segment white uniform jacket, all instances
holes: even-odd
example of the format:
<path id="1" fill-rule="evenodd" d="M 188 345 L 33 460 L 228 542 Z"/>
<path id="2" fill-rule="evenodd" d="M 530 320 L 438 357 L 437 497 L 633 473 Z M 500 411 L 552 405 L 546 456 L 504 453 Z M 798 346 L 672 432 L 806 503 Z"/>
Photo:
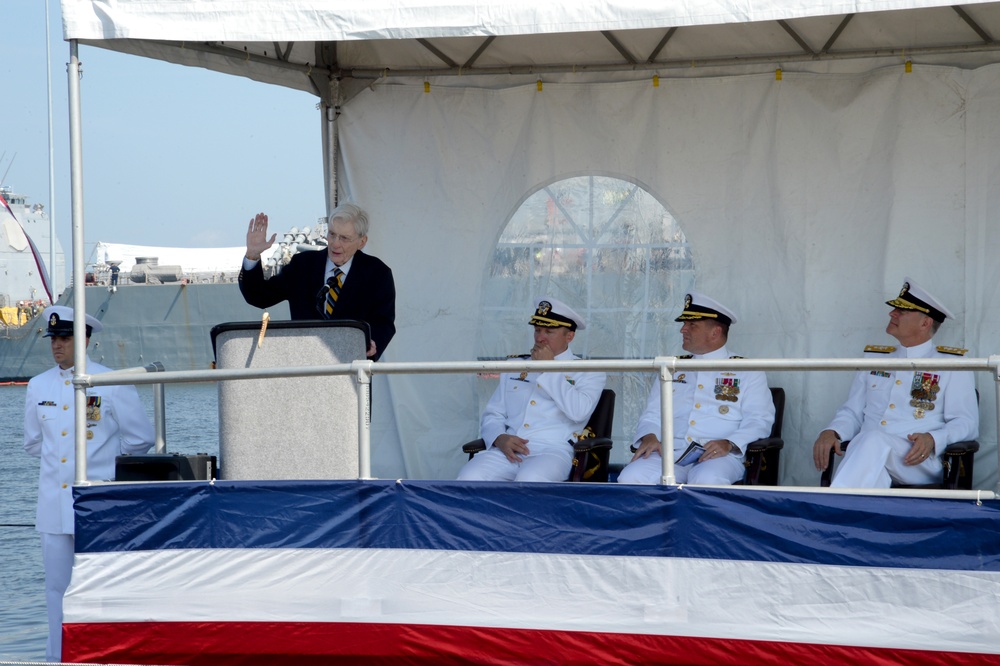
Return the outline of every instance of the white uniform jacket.
<path id="1" fill-rule="evenodd" d="M 729 440 L 739 448 L 738 456 L 742 458 L 749 443 L 770 435 L 775 415 L 774 405 L 764 372 L 703 371 L 694 373 L 675 373 L 673 381 L 674 451 L 678 456 L 693 442 L 706 443 L 713 440 Z M 661 437 L 660 381 L 656 380 L 650 392 L 646 407 L 638 423 L 634 440 L 635 446 L 646 433 Z M 692 357 L 698 359 L 726 359 L 731 357 L 724 346 L 718 350 Z"/>
<path id="2" fill-rule="evenodd" d="M 72 501 L 72 486 L 75 476 L 74 433 L 74 390 L 72 385 L 73 369 L 63 370 L 57 366 L 30 379 L 27 387 L 24 429 L 24 448 L 28 454 L 41 458 L 36 528 L 40 532 L 59 534 L 74 534 L 74 519 Z M 154 444 L 154 430 L 134 386 L 108 386 L 87 389 L 87 427 L 88 479 L 99 480 L 114 479 L 115 457 L 120 454 L 144 453 Z M 109 368 L 87 360 L 87 371 L 91 374 L 109 372 Z"/>
<path id="3" fill-rule="evenodd" d="M 842 440 L 849 440 L 866 431 L 878 431 L 904 438 L 913 433 L 927 432 L 934 438 L 936 455 L 940 455 L 949 444 L 974 439 L 978 436 L 979 413 L 973 372 L 964 371 L 901 372 L 864 371 L 856 373 L 846 403 L 840 408 L 827 428 L 835 431 Z M 929 341 L 914 347 L 899 347 L 888 353 L 866 352 L 864 358 L 956 358 L 951 354 L 941 352 Z"/>
<path id="4" fill-rule="evenodd" d="M 499 385 L 485 407 L 481 420 L 481 436 L 489 448 L 500 434 L 511 434 L 527 439 L 530 445 L 564 444 L 583 431 L 598 401 L 607 379 L 604 372 L 577 372 L 571 373 L 553 372 L 533 373 L 503 373 Z M 560 361 L 578 358 L 568 349 L 554 358 Z"/>

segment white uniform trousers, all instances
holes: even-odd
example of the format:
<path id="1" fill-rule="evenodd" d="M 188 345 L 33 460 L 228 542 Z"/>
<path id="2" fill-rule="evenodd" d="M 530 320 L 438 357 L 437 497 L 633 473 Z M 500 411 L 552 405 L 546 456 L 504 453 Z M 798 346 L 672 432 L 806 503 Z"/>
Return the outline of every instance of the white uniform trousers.
<path id="1" fill-rule="evenodd" d="M 533 482 L 557 482 L 566 481 L 572 468 L 573 450 L 568 444 L 546 445 L 529 445 L 533 452 L 526 456 L 522 455 L 522 463 L 511 463 L 502 451 L 492 447 L 477 454 L 462 467 L 457 478 L 463 481 L 510 481 Z"/>
<path id="2" fill-rule="evenodd" d="M 907 466 L 903 461 L 913 444 L 905 438 L 876 431 L 865 431 L 853 438 L 834 474 L 830 487 L 855 488 L 890 488 L 893 481 L 908 485 L 940 483 L 942 476 L 942 465 L 938 456 L 934 455 L 918 465 Z"/>
<path id="3" fill-rule="evenodd" d="M 40 533 L 45 577 L 45 586 L 49 633 L 46 648 L 46 661 L 57 662 L 61 661 L 62 649 L 63 596 L 70 582 L 74 553 L 74 534 L 63 534 Z"/>
<path id="4" fill-rule="evenodd" d="M 686 466 L 675 466 L 674 470 L 677 483 L 685 483 L 711 485 L 730 485 L 742 479 L 745 473 L 742 458 L 731 454 L 720 458 L 716 458 Z M 662 476 L 662 459 L 660 453 L 653 453 L 646 458 L 640 458 L 628 464 L 621 472 L 618 478 L 618 483 L 649 484 L 658 484 Z"/>

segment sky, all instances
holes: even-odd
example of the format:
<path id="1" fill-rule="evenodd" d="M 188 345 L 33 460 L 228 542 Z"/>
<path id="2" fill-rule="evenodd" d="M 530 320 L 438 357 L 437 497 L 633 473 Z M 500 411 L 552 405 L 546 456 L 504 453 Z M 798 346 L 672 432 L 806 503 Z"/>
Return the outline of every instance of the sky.
<path id="1" fill-rule="evenodd" d="M 325 212 L 322 178 L 321 123 L 316 96 L 233 76 L 80 45 L 86 257 L 97 241 L 172 247 L 227 247 L 244 245 L 247 223 L 256 212 L 268 213 L 272 232 L 313 225 Z M 49 156 L 45 11 L 49 2 L 51 58 L 56 231 L 65 252 L 70 255 L 71 235 L 67 69 L 70 45 L 63 40 L 59 0 L 0 0 L 0 25 L 5 26 L 0 53 L 0 180 L 33 203 L 49 204 Z"/>

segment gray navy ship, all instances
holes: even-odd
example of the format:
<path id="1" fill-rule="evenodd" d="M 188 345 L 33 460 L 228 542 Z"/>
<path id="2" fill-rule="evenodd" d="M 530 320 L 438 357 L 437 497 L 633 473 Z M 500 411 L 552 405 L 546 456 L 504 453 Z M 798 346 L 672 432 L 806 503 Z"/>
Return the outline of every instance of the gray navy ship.
<path id="1" fill-rule="evenodd" d="M 93 336 L 87 353 L 92 360 L 117 369 L 161 362 L 168 371 L 208 369 L 214 360 L 210 332 L 220 322 L 259 321 L 262 311 L 245 303 L 236 283 L 244 248 L 191 249 L 120 245 L 98 242 L 88 264 L 85 289 L 87 311 L 102 322 L 103 330 Z M 45 323 L 39 315 L 49 301 L 31 249 L 21 236 L 31 237 L 45 262 L 49 263 L 49 217 L 43 206 L 29 204 L 26 198 L 5 187 L 2 191 L 23 231 L 19 236 L 17 225 L 6 210 L 0 209 L 5 219 L 0 226 L 0 266 L 5 274 L 0 300 L 3 323 L 0 332 L 0 383 L 24 382 L 53 365 L 49 341 L 43 337 Z M 321 219 L 313 228 L 290 229 L 265 260 L 268 273 L 278 270 L 297 252 L 325 247 L 325 220 Z M 65 254 L 55 238 L 56 264 L 49 272 L 56 303 L 73 306 L 73 286 L 66 286 Z M 289 319 L 286 303 L 269 309 L 272 320 Z"/>

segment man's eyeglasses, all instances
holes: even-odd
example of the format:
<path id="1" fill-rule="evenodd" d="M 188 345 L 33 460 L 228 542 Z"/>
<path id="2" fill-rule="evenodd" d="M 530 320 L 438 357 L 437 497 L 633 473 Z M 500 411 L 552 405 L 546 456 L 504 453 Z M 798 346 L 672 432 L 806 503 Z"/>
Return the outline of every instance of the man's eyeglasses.
<path id="1" fill-rule="evenodd" d="M 327 238 L 329 243 L 333 243 L 334 241 L 338 241 L 342 244 L 350 244 L 356 242 L 359 238 L 354 238 L 342 235 L 338 235 L 328 234 Z"/>

